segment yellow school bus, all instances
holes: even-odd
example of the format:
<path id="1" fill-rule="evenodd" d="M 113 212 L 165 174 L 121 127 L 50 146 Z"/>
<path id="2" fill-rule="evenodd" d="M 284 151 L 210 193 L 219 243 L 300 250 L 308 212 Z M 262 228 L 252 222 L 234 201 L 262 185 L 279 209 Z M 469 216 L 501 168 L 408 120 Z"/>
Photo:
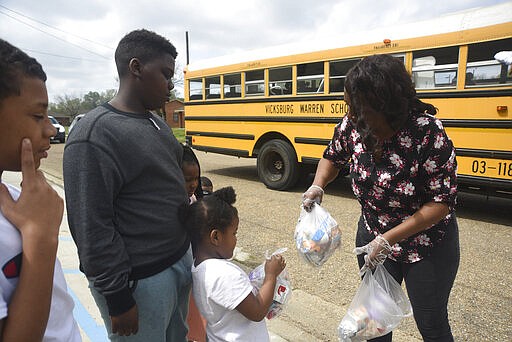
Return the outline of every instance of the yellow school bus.
<path id="1" fill-rule="evenodd" d="M 323 47 L 290 44 L 283 47 L 253 51 L 191 64 L 185 70 L 185 123 L 187 143 L 197 150 L 257 159 L 257 171 L 260 179 L 268 188 L 282 190 L 292 187 L 302 173 L 313 171 L 333 133 L 333 128 L 347 112 L 347 106 L 343 99 L 344 79 L 349 69 L 365 56 L 386 53 L 402 59 L 414 82 L 419 98 L 438 107 L 438 114 L 456 148 L 458 163 L 458 176 L 460 187 L 484 193 L 512 197 L 512 42 L 512 2 L 439 18 L 433 21 L 407 25 L 388 30 L 383 29 L 368 33 L 332 39 Z"/>

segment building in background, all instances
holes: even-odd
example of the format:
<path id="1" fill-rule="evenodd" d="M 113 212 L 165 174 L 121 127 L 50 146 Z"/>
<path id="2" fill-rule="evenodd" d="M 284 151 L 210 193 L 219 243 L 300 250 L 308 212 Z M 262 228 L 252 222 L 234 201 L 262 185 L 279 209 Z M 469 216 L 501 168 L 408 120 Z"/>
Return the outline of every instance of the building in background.
<path id="1" fill-rule="evenodd" d="M 184 128 L 184 110 L 183 101 L 175 99 L 170 101 L 165 104 L 165 117 L 166 121 L 171 128 Z"/>

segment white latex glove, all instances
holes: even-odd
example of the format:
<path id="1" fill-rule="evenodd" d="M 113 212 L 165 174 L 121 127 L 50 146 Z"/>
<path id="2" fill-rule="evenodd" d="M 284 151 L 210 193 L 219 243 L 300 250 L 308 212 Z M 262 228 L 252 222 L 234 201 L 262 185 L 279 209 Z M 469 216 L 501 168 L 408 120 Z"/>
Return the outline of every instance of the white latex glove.
<path id="1" fill-rule="evenodd" d="M 364 256 L 365 264 L 360 270 L 360 274 L 364 274 L 367 269 L 373 269 L 379 264 L 383 264 L 387 257 L 391 253 L 392 249 L 389 243 L 382 235 L 378 235 L 376 238 L 366 245 L 361 247 L 356 247 L 352 252 L 358 255 L 365 253 L 367 254 Z"/>
<path id="2" fill-rule="evenodd" d="M 312 207 L 313 203 L 321 204 L 324 192 L 324 191 L 320 186 L 316 185 L 311 185 L 305 193 L 303 193 L 302 198 L 302 205 L 304 209 L 308 212 L 310 212 Z"/>

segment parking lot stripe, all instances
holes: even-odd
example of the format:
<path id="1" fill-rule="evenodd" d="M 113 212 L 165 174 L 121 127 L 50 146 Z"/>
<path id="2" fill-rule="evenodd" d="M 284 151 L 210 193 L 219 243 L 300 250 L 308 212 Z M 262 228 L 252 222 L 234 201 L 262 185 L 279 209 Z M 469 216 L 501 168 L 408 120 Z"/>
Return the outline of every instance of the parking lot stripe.
<path id="1" fill-rule="evenodd" d="M 80 327 L 91 341 L 98 342 L 107 342 L 109 341 L 104 325 L 98 325 L 94 319 L 90 314 L 70 287 L 68 287 L 68 291 L 73 299 L 75 305 L 74 307 L 73 314 L 77 322 Z M 80 270 L 64 270 L 64 274 L 75 274 L 80 273 Z"/>

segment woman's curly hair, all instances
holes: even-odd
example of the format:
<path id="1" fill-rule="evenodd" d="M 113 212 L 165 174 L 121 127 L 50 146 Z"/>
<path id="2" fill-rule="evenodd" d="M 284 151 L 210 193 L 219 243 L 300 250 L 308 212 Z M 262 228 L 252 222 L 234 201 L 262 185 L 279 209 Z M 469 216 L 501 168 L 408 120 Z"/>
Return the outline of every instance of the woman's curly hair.
<path id="1" fill-rule="evenodd" d="M 401 60 L 390 55 L 382 54 L 366 57 L 348 71 L 345 83 L 345 91 L 350 100 L 349 116 L 360 134 L 367 149 L 375 154 L 380 155 L 380 143 L 374 133 L 366 123 L 364 106 L 369 106 L 375 111 L 383 114 L 387 122 L 394 131 L 399 130 L 405 123 L 412 112 L 426 112 L 435 116 L 437 109 L 430 104 L 422 102 L 417 98 L 415 88 L 410 75 Z"/>

